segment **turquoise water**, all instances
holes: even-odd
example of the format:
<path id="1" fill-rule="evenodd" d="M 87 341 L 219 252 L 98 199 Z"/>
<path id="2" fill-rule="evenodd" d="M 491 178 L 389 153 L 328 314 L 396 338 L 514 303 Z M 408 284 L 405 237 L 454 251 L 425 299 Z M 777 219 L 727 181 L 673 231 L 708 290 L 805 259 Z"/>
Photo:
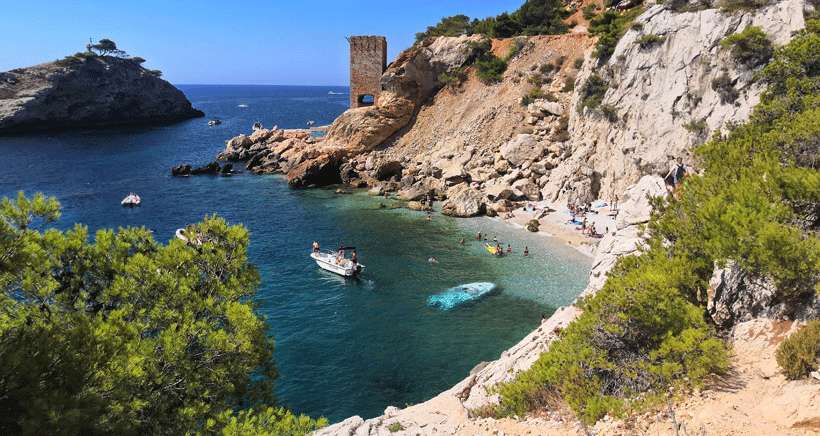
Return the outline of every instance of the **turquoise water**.
<path id="1" fill-rule="evenodd" d="M 250 257 L 263 274 L 257 300 L 259 312 L 266 317 L 276 344 L 275 360 L 281 374 L 276 386 L 279 402 L 301 412 L 338 420 L 354 414 L 370 417 L 380 414 L 387 405 L 401 406 L 426 400 L 460 380 L 480 361 L 494 359 L 537 325 L 541 316 L 572 300 L 583 287 L 590 262 L 586 257 L 551 239 L 533 235 L 489 219 L 456 220 L 437 215 L 429 222 L 422 213 L 378 207 L 384 201 L 363 194 L 337 195 L 332 189 L 292 191 L 280 177 L 241 175 L 229 178 L 194 177 L 179 180 L 169 177 L 170 166 L 183 162 L 204 164 L 223 148 L 224 141 L 259 120 L 269 126 L 302 127 L 308 119 L 327 124 L 347 107 L 347 95 L 327 95 L 344 88 L 304 87 L 181 86 L 197 108 L 224 121 L 222 126 L 207 128 L 205 118 L 162 127 L 91 130 L 18 136 L 0 136 L 0 150 L 10 164 L 0 176 L 0 194 L 41 191 L 59 198 L 65 210 L 59 226 L 65 228 L 79 221 L 93 228 L 142 225 L 153 229 L 158 240 L 172 239 L 174 230 L 213 212 L 251 229 Z M 307 256 L 313 239 L 329 248 L 341 243 L 357 246 L 366 271 L 361 280 L 346 280 L 318 269 Z M 499 289 L 481 300 L 446 312 L 426 306 L 427 297 L 460 284 L 483 281 L 495 283 Z M 502 258 L 491 257 L 473 237 L 478 229 L 514 246 L 516 254 Z M 131 190 L 143 197 L 143 207 L 123 210 L 118 202 Z M 530 257 L 520 256 L 524 243 L 530 247 Z M 434 255 L 439 263 L 427 262 Z"/>

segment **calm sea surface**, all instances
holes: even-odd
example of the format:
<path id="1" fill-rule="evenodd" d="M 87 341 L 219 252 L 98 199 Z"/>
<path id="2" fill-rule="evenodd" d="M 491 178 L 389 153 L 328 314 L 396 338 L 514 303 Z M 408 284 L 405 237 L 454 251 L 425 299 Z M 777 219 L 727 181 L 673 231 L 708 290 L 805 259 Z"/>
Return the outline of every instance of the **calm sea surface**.
<path id="1" fill-rule="evenodd" d="M 455 220 L 437 215 L 431 222 L 413 211 L 379 209 L 377 200 L 362 194 L 336 195 L 333 190 L 289 190 L 282 177 L 256 176 L 170 178 L 169 167 L 184 162 L 201 165 L 213 159 L 231 136 L 248 131 L 254 121 L 287 128 L 304 127 L 309 119 L 326 125 L 347 108 L 346 88 L 257 86 L 180 86 L 196 107 L 206 112 L 208 117 L 156 128 L 126 128 L 0 137 L 0 150 L 7 165 L 0 175 L 0 195 L 39 191 L 57 197 L 65 209 L 58 226 L 65 229 L 77 221 L 91 227 L 147 226 L 161 242 L 173 237 L 174 230 L 214 212 L 251 230 L 251 257 L 262 273 L 262 284 L 257 297 L 260 313 L 266 317 L 276 344 L 275 360 L 280 372 L 276 393 L 281 403 L 298 411 L 336 421 L 354 414 L 370 417 L 380 414 L 387 405 L 403 406 L 424 401 L 463 378 L 476 363 L 494 359 L 538 324 L 541 316 L 572 300 L 583 288 L 590 260 L 550 238 L 535 236 L 488 219 Z M 321 271 L 307 257 L 313 239 L 330 248 L 341 242 L 357 246 L 367 270 L 362 279 L 353 282 Z M 501 290 L 474 304 L 444 312 L 425 306 L 427 296 L 457 285 L 477 281 L 495 282 Z M 489 256 L 472 238 L 478 229 L 512 244 L 517 255 L 499 259 Z M 118 203 L 130 190 L 141 194 L 144 204 L 138 209 L 123 209 Z M 207 127 L 208 118 L 222 118 L 222 126 Z M 532 256 L 520 256 L 526 238 Z M 435 265 L 426 261 L 433 255 L 440 261 Z M 457 243 L 463 236 L 467 245 Z"/>

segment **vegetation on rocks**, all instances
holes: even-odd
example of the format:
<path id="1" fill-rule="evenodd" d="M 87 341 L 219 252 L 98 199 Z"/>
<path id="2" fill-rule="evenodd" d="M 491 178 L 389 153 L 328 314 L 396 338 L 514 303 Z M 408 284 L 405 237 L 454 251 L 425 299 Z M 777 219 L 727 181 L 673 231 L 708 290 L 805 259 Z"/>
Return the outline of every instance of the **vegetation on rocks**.
<path id="1" fill-rule="evenodd" d="M 720 97 L 722 103 L 732 103 L 736 101 L 739 96 L 739 92 L 735 89 L 734 84 L 727 72 L 724 71 L 722 74 L 714 78 L 711 84 L 712 89 L 716 91 Z"/>
<path id="2" fill-rule="evenodd" d="M 635 43 L 639 45 L 643 49 L 647 49 L 660 44 L 665 40 L 665 37 L 659 35 L 651 34 L 646 34 L 636 39 Z"/>
<path id="3" fill-rule="evenodd" d="M 733 59 L 749 68 L 753 68 L 765 64 L 771 59 L 773 52 L 773 47 L 771 42 L 765 33 L 760 27 L 754 26 L 749 26 L 741 32 L 730 35 L 721 41 L 721 46 L 730 49 Z"/>
<path id="4" fill-rule="evenodd" d="M 620 39 L 632 25 L 633 20 L 643 12 L 643 8 L 638 7 L 622 12 L 611 9 L 606 10 L 601 14 L 591 20 L 589 28 L 590 33 L 598 37 L 595 50 L 593 54 L 601 63 L 606 62 L 612 55 L 617 44 Z"/>
<path id="5" fill-rule="evenodd" d="M 465 15 L 458 15 L 443 18 L 440 22 L 433 26 L 429 26 L 425 31 L 416 34 L 416 41 L 420 42 L 429 37 L 446 36 L 455 36 L 479 34 L 494 38 L 506 38 L 525 35 L 559 34 L 567 31 L 567 27 L 562 20 L 569 14 L 562 2 L 557 0 L 526 0 L 520 8 L 512 13 L 503 13 L 495 17 L 490 17 L 482 19 L 471 19 Z"/>
<path id="6" fill-rule="evenodd" d="M 57 200 L 38 194 L 28 199 L 21 192 L 15 200 L 4 199 L 0 205 L 0 350 L 0 431 L 4 434 L 180 434 L 193 433 L 260 434 L 302 434 L 326 423 L 267 406 L 273 403 L 271 384 L 277 375 L 272 363 L 273 342 L 267 336 L 265 322 L 254 312 L 252 301 L 260 276 L 247 259 L 248 231 L 240 226 L 229 226 L 221 218 L 211 217 L 187 229 L 202 242 L 189 245 L 175 238 L 165 246 L 156 242 L 148 228 L 99 230 L 90 242 L 88 229 L 79 224 L 64 232 L 49 227 L 61 214 Z"/>
<path id="7" fill-rule="evenodd" d="M 810 372 L 818 369 L 818 359 L 820 359 L 820 320 L 813 320 L 794 333 L 781 343 L 776 352 L 776 360 L 788 379 L 799 379 L 808 376 Z"/>
<path id="8" fill-rule="evenodd" d="M 582 86 L 580 91 L 579 112 L 585 108 L 592 110 L 598 109 L 602 102 L 606 92 L 609 86 L 606 80 L 596 73 L 592 73 Z"/>
<path id="9" fill-rule="evenodd" d="M 733 261 L 750 274 L 771 279 L 776 285 L 775 301 L 790 304 L 812 298 L 820 289 L 820 241 L 815 232 L 820 221 L 816 205 L 820 202 L 820 173 L 817 167 L 817 145 L 820 134 L 820 40 L 817 23 L 811 22 L 787 45 L 775 51 L 774 60 L 762 70 L 761 79 L 769 85 L 749 121 L 699 147 L 695 152 L 704 175 L 687 177 L 669 200 L 654 199 L 654 211 L 648 227 L 648 237 L 641 255 L 620 258 L 600 292 L 578 303 L 584 312 L 562 332 L 530 370 L 524 371 L 512 382 L 498 386 L 502 398 L 497 413 L 520 415 L 562 400 L 586 423 L 594 422 L 606 414 L 619 415 L 662 399 L 670 387 L 703 384 L 706 376 L 727 370 L 728 354 L 705 315 L 706 291 L 714 266 Z M 795 337 L 779 354 L 791 362 L 809 360 L 812 332 Z M 801 365 L 793 374 L 806 371 Z"/>

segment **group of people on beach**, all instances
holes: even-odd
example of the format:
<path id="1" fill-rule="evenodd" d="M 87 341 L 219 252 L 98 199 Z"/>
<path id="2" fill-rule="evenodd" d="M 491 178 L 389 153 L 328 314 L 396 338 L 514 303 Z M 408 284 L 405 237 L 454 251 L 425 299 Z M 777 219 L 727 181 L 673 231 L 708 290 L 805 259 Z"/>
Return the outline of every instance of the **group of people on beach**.
<path id="1" fill-rule="evenodd" d="M 595 238 L 599 238 L 603 236 L 603 234 L 599 233 L 594 222 L 588 221 L 588 214 L 598 214 L 598 211 L 595 210 L 590 202 L 579 204 L 568 200 L 567 207 L 570 213 L 570 217 L 569 224 L 581 224 L 575 229 L 581 231 L 583 235 Z M 615 202 L 617 202 L 617 195 L 615 198 Z M 578 219 L 582 217 L 582 221 Z M 606 230 L 608 233 L 608 228 Z"/>
<path id="2" fill-rule="evenodd" d="M 512 245 L 508 243 L 505 251 L 501 244 L 498 240 L 496 236 L 492 238 L 493 244 L 489 244 L 486 234 L 483 234 L 479 231 L 477 234 L 475 239 L 478 241 L 482 241 L 487 244 L 488 247 L 495 246 L 494 255 L 498 257 L 502 257 L 506 254 L 512 254 L 513 250 Z M 523 256 L 528 256 L 529 254 L 528 246 L 524 246 Z M 460 242 L 463 246 L 464 242 L 464 238 L 462 238 Z"/>

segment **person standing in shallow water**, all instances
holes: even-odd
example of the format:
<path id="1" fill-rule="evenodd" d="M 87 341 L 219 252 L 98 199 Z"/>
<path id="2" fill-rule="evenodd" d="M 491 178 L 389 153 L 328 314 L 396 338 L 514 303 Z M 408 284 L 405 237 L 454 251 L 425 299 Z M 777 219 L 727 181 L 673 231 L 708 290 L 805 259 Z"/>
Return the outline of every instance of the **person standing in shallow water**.
<path id="1" fill-rule="evenodd" d="M 529 253 L 528 248 L 526 245 L 525 248 L 523 252 L 523 256 L 528 256 Z"/>

